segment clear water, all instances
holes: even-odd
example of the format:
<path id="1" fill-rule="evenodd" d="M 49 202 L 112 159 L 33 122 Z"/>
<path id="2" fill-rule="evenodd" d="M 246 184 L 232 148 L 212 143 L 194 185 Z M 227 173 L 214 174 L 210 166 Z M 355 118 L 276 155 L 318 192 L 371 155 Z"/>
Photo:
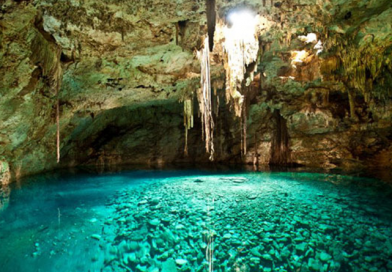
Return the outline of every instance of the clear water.
<path id="1" fill-rule="evenodd" d="M 0 187 L 0 271 L 162 271 L 166 272 L 179 271 L 392 271 L 392 204 L 390 188 L 372 179 L 326 174 L 278 172 L 239 172 L 235 173 L 182 171 L 134 171 L 100 175 L 92 174 L 70 174 L 65 176 L 59 173 L 36 176 L 7 187 Z"/>

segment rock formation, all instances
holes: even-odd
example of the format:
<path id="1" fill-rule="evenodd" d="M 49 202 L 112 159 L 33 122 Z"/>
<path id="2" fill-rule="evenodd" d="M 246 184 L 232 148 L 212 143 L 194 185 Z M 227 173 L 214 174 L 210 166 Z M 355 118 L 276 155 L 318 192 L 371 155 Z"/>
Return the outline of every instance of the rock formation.
<path id="1" fill-rule="evenodd" d="M 392 91 L 392 7 L 389 0 L 370 1 L 364 0 L 284 0 L 214 1 L 216 13 L 208 9 L 208 21 L 206 1 L 178 0 L 174 1 L 162 0 L 128 1 L 116 0 L 17 0 L 1 0 L 0 8 L 0 165 L 9 165 L 10 172 L 16 177 L 61 167 L 89 164 L 123 164 L 128 163 L 161 164 L 173 162 L 208 162 L 209 155 L 205 151 L 196 98 L 196 93 L 200 86 L 200 64 L 195 52 L 201 50 L 207 33 L 215 33 L 211 60 L 212 102 L 213 106 L 215 161 L 229 163 L 269 164 L 297 164 L 326 167 L 392 167 L 392 161 Z M 225 96 L 225 73 L 223 49 L 224 40 L 219 34 L 219 25 L 228 24 L 227 15 L 239 8 L 246 8 L 258 14 L 264 23 L 259 36 L 259 49 L 256 63 L 247 66 L 245 76 L 254 79 L 242 85 L 241 92 L 244 97 L 243 116 L 239 118 Z M 187 131 L 188 155 L 184 154 L 185 139 L 183 101 L 193 100 L 194 114 L 194 128 Z M 57 163 L 57 145 L 60 151 L 60 163 Z M 211 13 L 215 16 L 216 24 L 211 23 Z M 254 77 L 248 76 L 255 69 Z"/>

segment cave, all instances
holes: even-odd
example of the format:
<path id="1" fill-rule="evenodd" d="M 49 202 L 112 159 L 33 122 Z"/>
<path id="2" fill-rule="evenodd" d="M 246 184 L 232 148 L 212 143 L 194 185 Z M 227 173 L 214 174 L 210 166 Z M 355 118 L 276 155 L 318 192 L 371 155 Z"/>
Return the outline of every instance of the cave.
<path id="1" fill-rule="evenodd" d="M 392 6 L 389 0 L 326 0 L 322 1 L 302 0 L 142 0 L 0 0 L 0 270 L 6 272 L 17 271 L 125 271 L 154 272 L 293 271 L 297 272 L 392 271 Z"/>

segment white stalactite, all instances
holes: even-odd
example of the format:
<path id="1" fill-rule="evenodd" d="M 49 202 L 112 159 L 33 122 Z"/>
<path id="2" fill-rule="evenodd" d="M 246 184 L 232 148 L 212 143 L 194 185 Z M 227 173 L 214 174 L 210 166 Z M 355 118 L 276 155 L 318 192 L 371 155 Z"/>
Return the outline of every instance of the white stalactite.
<path id="1" fill-rule="evenodd" d="M 227 54 L 227 59 L 225 64 L 226 76 L 226 95 L 227 101 L 233 100 L 235 112 L 237 116 L 241 116 L 242 112 L 242 106 L 244 98 L 238 88 L 244 80 L 244 76 L 246 72 L 246 66 L 256 61 L 259 47 L 258 36 L 258 26 L 259 16 L 251 17 L 245 17 L 250 15 L 245 13 L 239 13 L 231 28 L 225 26 L 223 30 L 224 36 L 225 36 L 224 49 Z M 251 79 L 253 79 L 253 74 L 251 74 Z"/>

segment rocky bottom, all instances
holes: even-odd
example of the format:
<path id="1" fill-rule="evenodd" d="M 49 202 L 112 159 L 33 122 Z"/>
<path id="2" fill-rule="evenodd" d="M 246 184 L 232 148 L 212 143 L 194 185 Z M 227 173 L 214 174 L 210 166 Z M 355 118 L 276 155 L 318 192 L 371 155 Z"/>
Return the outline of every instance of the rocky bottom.
<path id="1" fill-rule="evenodd" d="M 365 194 L 365 189 L 352 191 L 352 187 L 343 188 L 321 181 L 317 183 L 291 179 L 241 175 L 229 177 L 218 176 L 169 179 L 140 189 L 124 190 L 107 204 L 116 210 L 114 216 L 105 221 L 102 233 L 91 237 L 100 240 L 105 249 L 104 266 L 109 270 L 148 271 L 339 271 L 392 271 L 392 265 L 391 220 L 389 207 L 376 207 L 378 200 L 374 195 Z M 115 235 L 105 236 L 106 228 L 115 228 Z"/>
<path id="2" fill-rule="evenodd" d="M 60 229 L 55 219 L 49 226 L 40 225 L 37 231 L 26 235 L 25 239 L 31 244 L 31 253 L 26 257 L 35 265 L 31 271 L 118 271 L 166 272 L 183 271 L 392 271 L 392 204 L 389 191 L 382 187 L 374 186 L 374 180 L 322 174 L 296 173 L 246 173 L 233 175 L 206 175 L 166 177 L 134 186 L 125 186 L 112 195 L 106 197 L 106 204 L 91 218 L 91 211 L 82 207 L 75 207 L 76 214 L 67 226 L 67 218 Z M 8 271 L 12 271 L 10 264 L 6 263 Z M 40 268 L 39 261 L 47 264 Z M 64 212 L 65 219 L 68 212 Z"/>

